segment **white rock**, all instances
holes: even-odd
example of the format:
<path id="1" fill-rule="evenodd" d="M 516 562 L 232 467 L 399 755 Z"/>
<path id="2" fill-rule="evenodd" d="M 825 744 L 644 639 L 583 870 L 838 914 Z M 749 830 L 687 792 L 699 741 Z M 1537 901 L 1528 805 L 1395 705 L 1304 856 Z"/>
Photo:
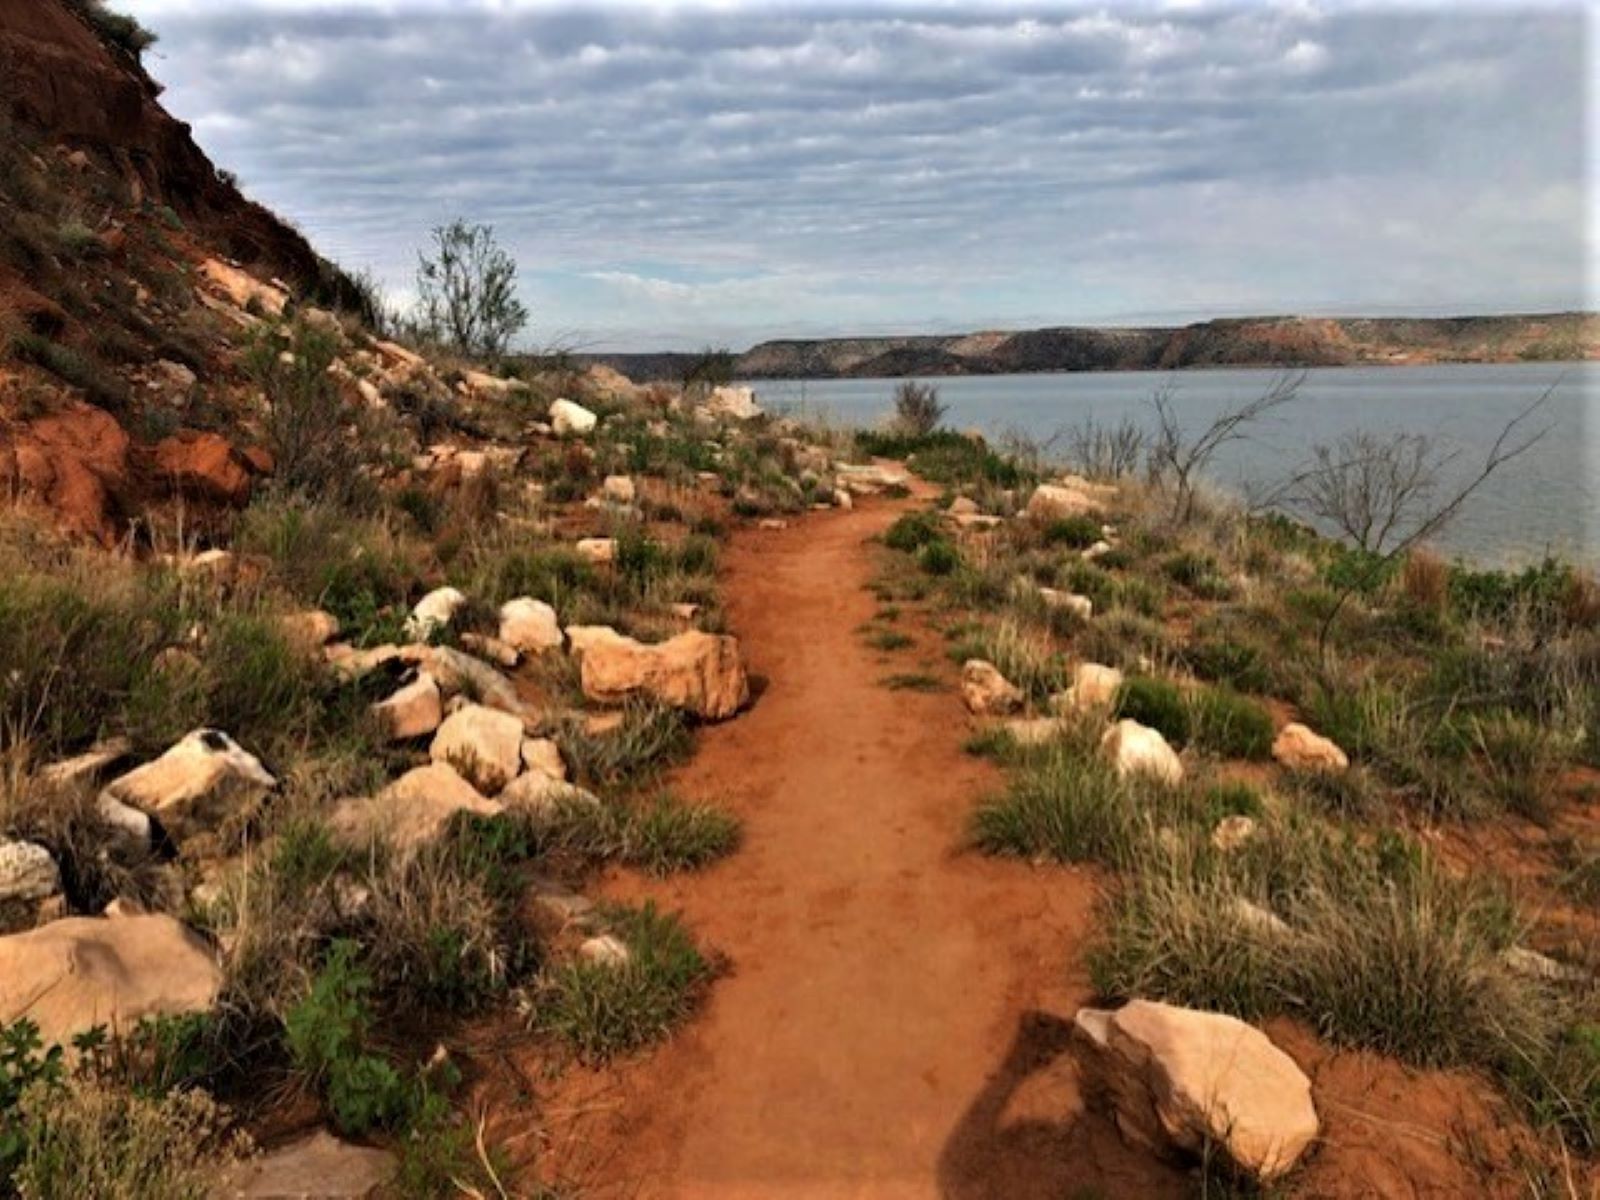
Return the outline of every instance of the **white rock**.
<path id="1" fill-rule="evenodd" d="M 551 650 L 559 650 L 565 642 L 555 609 L 547 603 L 527 597 L 520 597 L 507 602 L 499 611 L 499 636 L 502 641 L 524 654 L 535 655 Z"/>
<path id="2" fill-rule="evenodd" d="M 1006 679 L 994 665 L 983 660 L 971 659 L 964 664 L 962 674 L 962 697 L 969 711 L 976 716 L 1004 715 L 1021 709 L 1025 699 L 1024 692 Z"/>
<path id="3" fill-rule="evenodd" d="M 490 817 L 505 811 L 503 805 L 482 796 L 448 764 L 436 762 L 407 772 L 374 797 L 346 800 L 336 807 L 328 823 L 339 843 L 361 849 L 380 837 L 399 851 L 406 852 L 437 840 L 457 813 L 464 812 Z"/>
<path id="4" fill-rule="evenodd" d="M 586 962 L 596 965 L 614 968 L 626 966 L 632 961 L 632 953 L 626 943 L 613 935 L 605 934 L 586 939 L 579 947 L 579 956 Z"/>
<path id="5" fill-rule="evenodd" d="M 749 420 L 761 416 L 761 410 L 755 399 L 754 389 L 748 387 L 720 386 L 712 391 L 703 408 L 707 414 L 739 421 Z"/>
<path id="6" fill-rule="evenodd" d="M 602 496 L 608 503 L 619 506 L 631 506 L 636 500 L 636 487 L 631 477 L 623 475 L 612 475 L 605 478 L 602 488 Z"/>
<path id="7" fill-rule="evenodd" d="M 405 625 L 405 634 L 414 641 L 429 642 L 439 633 L 448 628 L 459 611 L 467 602 L 467 597 L 454 587 L 441 587 L 427 594 L 414 607 Z"/>
<path id="8" fill-rule="evenodd" d="M 608 565 L 615 561 L 617 542 L 611 538 L 583 538 L 576 543 L 576 552 L 587 561 L 596 565 Z"/>
<path id="9" fill-rule="evenodd" d="M 551 738 L 525 738 L 522 743 L 521 756 L 524 771 L 542 776 L 557 782 L 565 782 L 568 777 L 568 771 L 558 744 Z"/>
<path id="10" fill-rule="evenodd" d="M 1328 738 L 1319 735 L 1301 723 L 1290 723 L 1279 732 L 1272 745 L 1272 755 L 1280 764 L 1294 770 L 1336 773 L 1348 769 L 1349 762 L 1345 752 Z"/>
<path id="11" fill-rule="evenodd" d="M 1064 692 L 1052 697 L 1052 706 L 1059 712 L 1086 713 L 1107 710 L 1113 706 L 1124 681 L 1124 674 L 1118 669 L 1094 663 L 1081 663 L 1075 668 L 1072 685 Z"/>
<path id="12" fill-rule="evenodd" d="M 192 731 L 160 757 L 114 780 L 104 791 L 112 799 L 158 817 L 176 833 L 185 828 L 210 828 L 233 814 L 242 805 L 277 787 L 277 781 L 256 758 L 225 733 L 211 728 Z"/>
<path id="13" fill-rule="evenodd" d="M 1053 609 L 1062 609 L 1070 612 L 1081 620 L 1086 621 L 1092 619 L 1093 605 L 1089 597 L 1044 587 L 1037 589 L 1047 606 Z"/>
<path id="14" fill-rule="evenodd" d="M 1183 768 L 1180 759 L 1159 731 L 1126 718 L 1119 721 L 1106 732 L 1101 741 L 1102 752 L 1112 761 L 1119 777 L 1126 778 L 1136 775 L 1147 775 L 1170 785 L 1180 783 L 1183 777 Z"/>
<path id="15" fill-rule="evenodd" d="M 586 435 L 595 429 L 598 419 L 595 413 L 569 400 L 562 398 L 552 403 L 549 410 L 549 417 L 551 426 L 556 435 L 561 437 Z"/>
<path id="16" fill-rule="evenodd" d="M 435 679 L 426 672 L 420 672 L 416 679 L 401 687 L 386 699 L 373 706 L 373 712 L 382 723 L 389 737 L 395 741 L 408 740 L 429 734 L 438 728 L 443 719 L 443 705 L 441 692 Z"/>

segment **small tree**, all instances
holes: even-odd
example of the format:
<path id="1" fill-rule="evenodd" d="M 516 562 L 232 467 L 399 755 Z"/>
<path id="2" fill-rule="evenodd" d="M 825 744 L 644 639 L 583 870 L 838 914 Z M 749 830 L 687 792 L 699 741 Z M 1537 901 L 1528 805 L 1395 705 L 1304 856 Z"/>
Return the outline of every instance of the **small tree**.
<path id="1" fill-rule="evenodd" d="M 1443 471 L 1456 455 L 1438 452 L 1428 438 L 1419 434 L 1390 435 L 1359 431 L 1313 448 L 1313 464 L 1288 483 L 1284 502 L 1309 518 L 1329 524 L 1365 552 L 1381 553 L 1395 536 L 1402 536 L 1431 515 L 1430 502 L 1436 491 Z"/>
<path id="2" fill-rule="evenodd" d="M 495 241 L 492 227 L 458 220 L 432 230 L 434 256 L 420 254 L 417 278 L 420 312 L 424 327 L 433 338 L 462 354 L 492 358 L 505 354 L 511 340 L 528 323 L 529 312 L 516 295 L 517 262 Z"/>
<path id="3" fill-rule="evenodd" d="M 1185 433 L 1173 403 L 1174 388 L 1162 387 L 1151 400 L 1158 421 L 1147 454 L 1147 469 L 1152 481 L 1172 493 L 1172 520 L 1186 524 L 1194 515 L 1196 491 L 1220 448 L 1245 437 L 1248 427 L 1268 413 L 1295 400 L 1306 375 L 1302 373 L 1277 377 L 1261 396 L 1224 412 L 1193 438 Z"/>
<path id="4" fill-rule="evenodd" d="M 940 402 L 938 388 L 931 384 L 922 384 L 912 380 L 906 380 L 897 387 L 894 398 L 896 424 L 903 432 L 920 437 L 931 433 L 939 426 L 947 411 L 946 406 Z"/>

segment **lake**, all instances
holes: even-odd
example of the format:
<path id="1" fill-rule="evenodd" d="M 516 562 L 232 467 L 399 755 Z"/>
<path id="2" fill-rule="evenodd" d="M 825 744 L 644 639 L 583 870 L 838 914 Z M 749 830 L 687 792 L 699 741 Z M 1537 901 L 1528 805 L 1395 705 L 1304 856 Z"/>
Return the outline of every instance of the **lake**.
<path id="1" fill-rule="evenodd" d="M 1295 401 L 1263 418 L 1243 441 L 1226 446 L 1216 458 L 1213 483 L 1236 490 L 1284 479 L 1309 460 L 1312 447 L 1354 431 L 1426 434 L 1457 456 L 1446 473 L 1450 481 L 1473 475 L 1506 422 L 1548 389 L 1554 391 L 1528 427 L 1549 429 L 1542 441 L 1491 478 L 1433 544 L 1442 552 L 1488 565 L 1515 567 L 1552 553 L 1600 566 L 1600 363 L 1531 363 L 1527 364 L 1328 368 L 1309 370 Z M 1044 443 L 1088 417 L 1113 425 L 1127 417 L 1152 424 L 1151 397 L 1162 387 L 1171 389 L 1174 407 L 1187 430 L 1202 430 L 1221 412 L 1262 394 L 1281 373 L 1258 368 L 1169 372 L 1077 373 L 935 378 L 949 426 L 997 437 L 1013 432 Z M 749 381 L 765 407 L 841 425 L 874 426 L 890 418 L 897 379 Z M 1058 439 L 1055 453 L 1065 454 L 1065 440 Z"/>

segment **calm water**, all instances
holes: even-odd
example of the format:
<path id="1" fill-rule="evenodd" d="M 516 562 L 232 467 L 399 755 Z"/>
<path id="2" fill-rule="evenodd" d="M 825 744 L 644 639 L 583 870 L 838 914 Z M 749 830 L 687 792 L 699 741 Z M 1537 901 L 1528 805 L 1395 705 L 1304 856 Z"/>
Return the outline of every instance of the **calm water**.
<path id="1" fill-rule="evenodd" d="M 1529 427 L 1550 429 L 1542 441 L 1491 479 L 1435 542 L 1443 552 L 1494 565 L 1516 565 L 1553 551 L 1595 566 L 1600 558 L 1600 364 L 1518 364 L 1318 369 L 1309 372 L 1295 402 L 1263 418 L 1246 441 L 1226 446 L 1215 461 L 1215 482 L 1236 489 L 1283 479 L 1310 458 L 1311 447 L 1356 430 L 1425 433 L 1459 455 L 1450 469 L 1451 479 L 1472 476 L 1506 422 L 1548 388 L 1555 390 Z M 947 423 L 994 437 L 1011 431 L 1044 441 L 1091 416 L 1101 424 L 1115 424 L 1126 415 L 1149 424 L 1151 396 L 1162 386 L 1173 388 L 1174 406 L 1187 427 L 1201 430 L 1222 411 L 1262 393 L 1278 375 L 1271 370 L 1224 370 L 964 377 L 933 380 L 949 410 Z M 765 406 L 842 425 L 876 425 L 889 418 L 897 380 L 752 381 Z"/>

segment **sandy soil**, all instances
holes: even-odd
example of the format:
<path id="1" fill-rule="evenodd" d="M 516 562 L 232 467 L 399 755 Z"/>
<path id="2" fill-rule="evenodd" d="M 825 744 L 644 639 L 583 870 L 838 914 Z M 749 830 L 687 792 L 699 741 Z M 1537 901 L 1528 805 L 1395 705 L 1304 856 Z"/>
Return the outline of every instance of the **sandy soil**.
<path id="1" fill-rule="evenodd" d="M 1067 1020 L 1091 989 L 1064 966 L 1089 929 L 1094 893 L 1088 875 L 983 859 L 960 848 L 965 816 L 998 774 L 962 752 L 965 718 L 954 690 L 931 694 L 890 691 L 879 680 L 912 660 L 908 651 L 886 662 L 855 631 L 873 614 L 871 538 L 905 506 L 886 502 L 815 517 L 784 531 L 741 534 L 726 556 L 729 615 L 758 681 L 758 700 L 746 715 L 705 732 L 696 759 L 673 780 L 683 795 L 727 804 L 746 822 L 741 852 L 705 873 L 660 883 L 619 873 L 603 889 L 616 898 L 652 897 L 683 912 L 696 933 L 729 961 L 698 1019 L 653 1055 L 602 1073 L 574 1072 L 548 1112 L 571 1121 L 551 1151 L 559 1174 L 578 1181 L 587 1197 L 1062 1197 L 1084 1187 L 1107 1196 L 1181 1194 L 1183 1177 L 1126 1148 L 1107 1122 L 1083 1111 L 1066 1051 Z"/>

